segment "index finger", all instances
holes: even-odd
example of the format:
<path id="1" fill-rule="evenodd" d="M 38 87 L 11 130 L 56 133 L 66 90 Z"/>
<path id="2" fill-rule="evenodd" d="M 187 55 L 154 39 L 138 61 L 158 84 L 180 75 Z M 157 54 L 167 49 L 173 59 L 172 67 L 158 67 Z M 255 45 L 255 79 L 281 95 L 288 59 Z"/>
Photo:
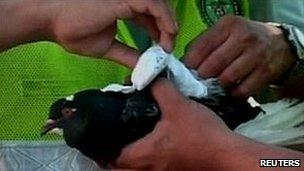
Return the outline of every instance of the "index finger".
<path id="1" fill-rule="evenodd" d="M 173 46 L 173 40 L 178 29 L 177 26 L 172 10 L 170 9 L 168 4 L 163 0 L 147 0 L 143 1 L 133 0 L 126 0 L 127 5 L 128 5 L 130 10 L 129 13 L 125 13 L 126 15 L 120 17 L 125 18 L 133 18 L 136 13 L 153 16 L 159 32 L 160 32 L 160 43 L 166 51 L 171 51 Z"/>
<path id="2" fill-rule="evenodd" d="M 173 46 L 173 42 L 178 29 L 177 23 L 173 14 L 173 11 L 170 9 L 168 4 L 163 0 L 159 0 L 155 1 L 149 1 L 153 3 L 150 5 L 152 6 L 148 5 L 148 10 L 150 11 L 151 15 L 155 17 L 155 20 L 157 25 L 160 32 L 160 40 L 159 44 L 168 52 L 172 51 Z"/>
<path id="3" fill-rule="evenodd" d="M 178 28 L 177 27 L 177 26 L 173 12 L 166 1 L 162 0 L 154 0 L 152 1 L 148 1 L 148 10 L 152 16 L 154 16 L 158 25 L 159 29 L 164 31 L 168 33 L 169 34 L 176 34 Z M 149 4 L 150 3 L 152 4 Z"/>
<path id="4" fill-rule="evenodd" d="M 206 33 L 202 33 L 202 34 L 192 41 L 193 42 L 187 50 L 185 57 L 183 62 L 189 67 L 195 69 L 203 62 L 206 60 L 209 55 L 219 47 L 228 39 L 229 35 L 229 31 L 224 28 L 225 24 L 217 24 L 208 31 Z"/>

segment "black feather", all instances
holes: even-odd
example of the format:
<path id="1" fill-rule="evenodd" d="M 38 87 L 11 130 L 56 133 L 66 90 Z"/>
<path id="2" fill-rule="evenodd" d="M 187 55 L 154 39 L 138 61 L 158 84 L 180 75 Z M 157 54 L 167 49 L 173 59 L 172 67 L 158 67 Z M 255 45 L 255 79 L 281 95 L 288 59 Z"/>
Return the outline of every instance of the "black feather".
<path id="1" fill-rule="evenodd" d="M 50 109 L 50 118 L 57 118 L 62 117 L 61 110 L 67 106 L 78 109 L 73 116 L 62 121 L 61 127 L 63 128 L 65 141 L 70 146 L 78 149 L 85 155 L 95 160 L 107 162 L 115 160 L 120 153 L 122 148 L 128 144 L 137 140 L 152 131 L 155 125 L 160 118 L 161 114 L 157 104 L 154 100 L 147 88 L 146 89 L 142 91 L 129 94 L 111 92 L 103 92 L 100 90 L 87 90 L 76 93 L 71 101 L 60 99 L 53 104 Z M 218 114 L 222 118 L 229 128 L 233 129 L 240 124 L 254 118 L 260 112 L 260 108 L 253 108 L 245 101 L 240 100 L 227 96 L 223 96 L 217 101 L 205 99 L 193 99 L 196 101 L 206 105 Z"/>

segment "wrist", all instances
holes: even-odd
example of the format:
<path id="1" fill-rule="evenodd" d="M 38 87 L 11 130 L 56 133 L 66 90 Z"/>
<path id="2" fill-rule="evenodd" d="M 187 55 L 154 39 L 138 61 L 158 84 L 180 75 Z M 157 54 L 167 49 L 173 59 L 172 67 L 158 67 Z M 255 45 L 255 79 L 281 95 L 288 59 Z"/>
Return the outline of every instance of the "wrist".
<path id="1" fill-rule="evenodd" d="M 220 155 L 218 155 L 217 160 L 217 164 L 226 170 L 246 170 L 246 167 L 250 166 L 251 170 L 255 170 L 254 168 L 259 166 L 258 159 L 256 159 L 251 150 L 255 148 L 248 140 L 248 139 L 240 135 L 234 133 L 229 144 L 225 144 L 226 148 L 226 150 Z"/>
<path id="2" fill-rule="evenodd" d="M 292 44 L 290 42 L 288 36 L 288 34 L 284 28 L 280 25 L 278 25 L 274 23 L 267 23 L 268 26 L 273 28 L 273 30 L 277 30 L 277 35 L 274 37 L 277 37 L 274 42 L 280 45 L 277 47 L 280 47 L 281 51 L 282 61 L 283 61 L 280 68 L 278 77 L 274 80 L 276 82 L 272 82 L 273 85 L 277 85 L 280 86 L 289 75 L 292 69 L 295 65 L 298 58 L 296 51 L 296 50 Z"/>
<path id="3" fill-rule="evenodd" d="M 273 157 L 270 151 L 270 147 L 267 147 L 263 144 L 255 142 L 243 136 L 233 132 L 224 140 L 222 140 L 220 145 L 217 145 L 217 151 L 213 157 L 209 162 L 210 166 L 208 170 L 222 171 L 221 170 L 233 171 L 238 170 L 260 170 L 259 163 L 259 159 L 265 157 L 265 158 L 269 157 Z"/>
<path id="4" fill-rule="evenodd" d="M 287 87 L 295 85 L 298 81 L 295 81 L 299 78 L 303 78 L 303 69 L 304 49 L 304 36 L 302 32 L 298 29 L 295 27 L 291 25 L 274 23 L 266 23 L 269 25 L 281 30 L 282 34 L 282 36 L 284 39 L 289 49 L 288 53 L 284 54 L 285 57 L 291 59 L 291 65 L 288 65 L 281 75 L 276 81 L 274 84 L 275 85 L 282 87 Z"/>
<path id="5" fill-rule="evenodd" d="M 303 159 L 303 155 L 302 153 L 283 148 L 258 142 L 238 134 L 234 132 L 234 135 L 230 144 L 224 144 L 227 149 L 220 154 L 216 159 L 216 164 L 217 168 L 212 170 L 229 170 L 233 171 L 236 170 L 260 170 L 260 159 Z M 269 168 L 266 170 L 277 170 L 277 168 Z"/>
<path id="6" fill-rule="evenodd" d="M 208 137 L 203 137 L 203 139 L 213 139 L 213 142 L 209 143 L 211 145 L 209 146 L 205 146 L 207 145 L 202 146 L 199 154 L 194 156 L 195 158 L 192 160 L 196 162 L 192 165 L 203 170 L 212 170 L 216 171 L 227 170 L 227 171 L 232 170 L 237 170 L 238 168 L 231 167 L 235 165 L 229 165 L 234 162 L 233 158 L 237 150 L 237 146 L 239 146 L 239 140 L 237 135 L 236 137 L 236 134 L 229 130 L 226 131 L 228 132 L 224 131 L 219 133 L 220 134 L 215 134 L 211 135 Z M 205 141 L 207 140 L 202 140 Z"/>

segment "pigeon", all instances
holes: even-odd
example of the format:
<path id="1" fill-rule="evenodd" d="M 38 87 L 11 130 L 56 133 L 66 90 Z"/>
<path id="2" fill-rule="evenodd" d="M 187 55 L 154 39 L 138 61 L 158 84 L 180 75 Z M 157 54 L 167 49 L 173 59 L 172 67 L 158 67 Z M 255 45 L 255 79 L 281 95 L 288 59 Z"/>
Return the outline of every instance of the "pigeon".
<path id="1" fill-rule="evenodd" d="M 62 129 L 64 139 L 67 145 L 78 150 L 86 156 L 96 161 L 100 161 L 107 163 L 114 161 L 119 155 L 122 149 L 127 145 L 143 137 L 152 131 L 157 122 L 160 120 L 162 114 L 156 102 L 152 96 L 148 85 L 145 89 L 128 94 L 120 92 L 105 92 L 98 89 L 91 89 L 78 92 L 72 96 L 59 99 L 52 104 L 49 111 L 49 117 L 42 129 L 41 136 L 55 129 Z M 230 129 L 234 129 L 240 124 L 252 119 L 262 110 L 257 107 L 253 108 L 246 100 L 241 100 L 225 94 L 226 95 L 213 95 L 212 98 L 191 98 L 194 100 L 212 109 L 226 124 Z"/>

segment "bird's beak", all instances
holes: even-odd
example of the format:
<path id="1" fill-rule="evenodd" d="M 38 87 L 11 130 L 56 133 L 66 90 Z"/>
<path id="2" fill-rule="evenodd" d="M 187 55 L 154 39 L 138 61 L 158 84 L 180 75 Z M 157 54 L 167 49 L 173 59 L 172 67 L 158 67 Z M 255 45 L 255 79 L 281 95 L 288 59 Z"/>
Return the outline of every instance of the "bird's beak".
<path id="1" fill-rule="evenodd" d="M 51 119 L 47 120 L 41 131 L 41 134 L 40 135 L 42 136 L 46 134 L 52 130 L 56 128 L 58 128 L 59 124 L 58 124 L 59 122 L 55 120 L 54 120 Z"/>

